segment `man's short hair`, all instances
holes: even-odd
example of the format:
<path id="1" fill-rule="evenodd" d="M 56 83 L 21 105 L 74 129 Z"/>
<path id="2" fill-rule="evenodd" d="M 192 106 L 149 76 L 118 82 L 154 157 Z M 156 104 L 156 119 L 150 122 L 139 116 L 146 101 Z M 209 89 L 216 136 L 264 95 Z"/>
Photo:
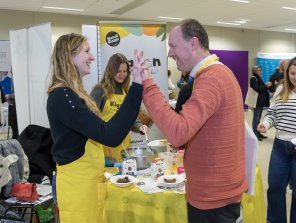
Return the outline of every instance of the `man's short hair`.
<path id="1" fill-rule="evenodd" d="M 197 37 L 200 43 L 203 48 L 209 50 L 209 42 L 208 35 L 205 29 L 197 20 L 193 19 L 186 19 L 180 23 L 180 25 L 183 37 L 186 40 L 188 40 L 194 37 Z"/>

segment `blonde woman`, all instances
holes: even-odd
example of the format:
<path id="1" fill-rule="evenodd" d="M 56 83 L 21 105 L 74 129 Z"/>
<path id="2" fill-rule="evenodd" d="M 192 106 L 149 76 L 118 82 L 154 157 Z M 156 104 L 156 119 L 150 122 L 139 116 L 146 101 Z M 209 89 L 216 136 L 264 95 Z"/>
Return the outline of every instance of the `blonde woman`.
<path id="1" fill-rule="evenodd" d="M 284 74 L 284 83 L 278 86 L 266 115 L 263 121 L 258 126 L 257 130 L 262 133 L 265 133 L 269 128 L 276 127 L 276 134 L 271 154 L 269 165 L 268 181 L 269 187 L 267 193 L 268 206 L 267 217 L 267 221 L 271 223 L 287 223 L 286 204 L 286 189 L 290 181 L 292 185 L 292 199 L 290 215 L 290 223 L 296 223 L 296 151 L 295 146 L 291 141 L 291 139 L 296 138 L 296 56 L 288 62 L 287 68 Z"/>
<path id="2" fill-rule="evenodd" d="M 56 42 L 52 56 L 52 80 L 48 90 L 47 112 L 54 144 L 52 150 L 53 157 L 57 164 L 56 183 L 53 189 L 58 204 L 61 223 L 71 223 L 75 222 L 84 223 L 90 223 L 105 222 L 103 210 L 104 210 L 105 188 L 106 184 L 103 182 L 104 166 L 104 152 L 101 144 L 111 146 L 115 146 L 119 145 L 129 131 L 138 114 L 142 97 L 142 80 L 140 75 L 134 75 L 134 81 L 126 97 L 125 101 L 115 116 L 108 122 L 103 121 L 100 117 L 100 113 L 95 103 L 83 88 L 82 81 L 82 77 L 90 73 L 90 65 L 94 58 L 90 51 L 90 47 L 87 40 L 84 36 L 74 33 L 61 36 Z"/>

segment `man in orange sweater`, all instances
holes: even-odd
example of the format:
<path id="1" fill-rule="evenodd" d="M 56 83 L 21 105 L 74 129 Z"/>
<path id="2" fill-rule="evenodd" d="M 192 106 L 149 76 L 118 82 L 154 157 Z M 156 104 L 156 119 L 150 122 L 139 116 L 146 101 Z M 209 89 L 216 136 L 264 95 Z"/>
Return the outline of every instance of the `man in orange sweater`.
<path id="1" fill-rule="evenodd" d="M 184 163 L 187 179 L 186 185 L 188 216 L 189 223 L 235 223 L 240 222 L 240 204 L 243 192 L 247 191 L 247 184 L 245 176 L 244 131 L 244 118 L 242 93 L 239 85 L 234 75 L 230 69 L 218 61 L 218 56 L 210 54 L 208 36 L 203 26 L 196 20 L 190 19 L 182 22 L 171 31 L 169 38 L 169 51 L 168 56 L 175 59 L 179 71 L 191 71 L 190 75 L 195 79 L 192 94 L 188 101 L 183 105 L 182 110 L 179 114 L 172 110 L 152 78 L 148 70 L 143 67 L 144 88 L 143 95 L 144 102 L 149 113 L 153 120 L 173 146 L 177 147 L 186 144 Z"/>

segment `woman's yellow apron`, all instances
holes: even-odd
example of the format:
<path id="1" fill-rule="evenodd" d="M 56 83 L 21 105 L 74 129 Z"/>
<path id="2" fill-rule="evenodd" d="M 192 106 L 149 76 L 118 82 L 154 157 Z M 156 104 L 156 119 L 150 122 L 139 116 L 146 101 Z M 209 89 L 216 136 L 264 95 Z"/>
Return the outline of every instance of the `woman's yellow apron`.
<path id="1" fill-rule="evenodd" d="M 61 223 L 97 223 L 106 222 L 106 217 L 104 213 L 104 205 L 107 188 L 107 183 L 104 179 L 104 155 L 102 145 L 94 141 L 89 139 L 85 146 L 85 152 L 83 156 L 68 165 L 57 166 L 57 171 L 56 186 L 60 220 Z"/>
<path id="2" fill-rule="evenodd" d="M 125 92 L 123 95 L 115 94 L 113 94 L 110 98 L 106 100 L 105 106 L 101 112 L 101 118 L 106 121 L 109 121 L 116 113 L 122 104 L 126 96 Z M 122 152 L 123 148 L 123 145 L 126 149 L 130 147 L 130 135 L 128 134 L 122 143 L 122 144 L 114 148 L 105 146 L 104 147 L 105 156 L 111 158 L 115 162 L 122 162 L 121 150 Z"/>

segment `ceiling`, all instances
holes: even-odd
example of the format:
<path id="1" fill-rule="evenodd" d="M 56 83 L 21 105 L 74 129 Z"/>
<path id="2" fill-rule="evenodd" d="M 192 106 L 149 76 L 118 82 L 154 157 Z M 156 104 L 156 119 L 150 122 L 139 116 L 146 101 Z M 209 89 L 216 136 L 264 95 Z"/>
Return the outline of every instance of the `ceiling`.
<path id="1" fill-rule="evenodd" d="M 128 19 L 143 20 L 163 22 L 178 22 L 181 20 L 162 19 L 157 16 L 181 18 L 193 18 L 198 20 L 204 25 L 228 27 L 244 29 L 250 29 L 296 33 L 296 10 L 287 10 L 282 8 L 282 6 L 296 8 L 296 0 L 250 0 L 249 4 L 235 2 L 228 0 L 0 0 L 0 9 L 5 9 L 31 11 L 42 12 L 70 14 L 116 18 L 121 20 Z M 85 11 L 71 11 L 43 8 L 43 6 L 82 9 Z M 244 24 L 238 25 L 232 25 L 218 24 L 217 21 L 224 22 L 244 21 L 248 21 Z M 284 30 L 286 29 L 295 29 L 295 30 Z"/>

